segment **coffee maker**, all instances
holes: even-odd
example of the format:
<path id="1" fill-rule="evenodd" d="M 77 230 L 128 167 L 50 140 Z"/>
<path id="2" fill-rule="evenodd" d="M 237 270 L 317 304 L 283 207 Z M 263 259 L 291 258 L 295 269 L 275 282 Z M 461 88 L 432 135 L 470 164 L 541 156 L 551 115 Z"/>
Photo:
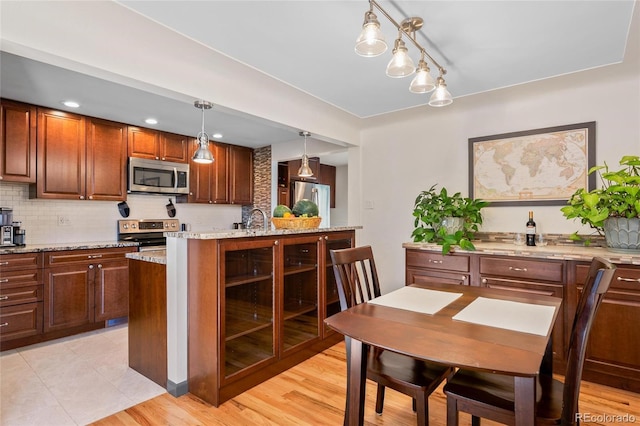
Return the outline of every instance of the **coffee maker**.
<path id="1" fill-rule="evenodd" d="M 12 208 L 0 207 L 0 246 L 14 246 L 13 239 L 14 235 L 13 226 L 13 213 Z"/>

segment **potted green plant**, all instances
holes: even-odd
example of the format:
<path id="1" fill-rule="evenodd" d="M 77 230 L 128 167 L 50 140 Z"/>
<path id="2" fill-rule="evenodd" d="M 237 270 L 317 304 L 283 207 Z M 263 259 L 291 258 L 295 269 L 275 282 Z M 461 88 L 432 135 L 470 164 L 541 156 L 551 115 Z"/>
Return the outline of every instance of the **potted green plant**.
<path id="1" fill-rule="evenodd" d="M 479 199 L 464 198 L 459 192 L 450 195 L 444 186 L 438 193 L 435 184 L 429 189 L 420 193 L 416 199 L 413 212 L 415 229 L 412 233 L 414 242 L 431 242 L 442 245 L 442 255 L 450 252 L 451 247 L 456 245 L 466 250 L 476 250 L 471 241 L 478 230 L 478 225 L 482 224 L 482 219 L 481 209 L 490 203 Z"/>
<path id="2" fill-rule="evenodd" d="M 610 171 L 606 162 L 601 166 L 594 166 L 589 170 L 589 174 L 598 173 L 601 183 L 601 187 L 588 191 L 583 188 L 576 191 L 568 201 L 568 205 L 560 209 L 567 219 L 579 219 L 582 224 L 587 224 L 599 234 L 604 235 L 608 247 L 613 250 L 634 251 L 640 251 L 640 156 L 623 156 L 619 163 L 623 168 L 617 171 Z M 575 240 L 584 240 L 576 231 L 571 237 Z M 589 238 L 584 243 L 589 245 Z"/>

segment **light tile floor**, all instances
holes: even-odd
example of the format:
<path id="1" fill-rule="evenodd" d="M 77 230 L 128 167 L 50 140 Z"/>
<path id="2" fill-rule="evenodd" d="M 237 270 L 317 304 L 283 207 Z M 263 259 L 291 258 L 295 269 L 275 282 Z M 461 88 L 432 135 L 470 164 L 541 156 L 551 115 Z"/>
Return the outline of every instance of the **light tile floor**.
<path id="1" fill-rule="evenodd" d="M 0 353 L 0 426 L 26 426 L 43 425 L 52 426 L 85 425 L 164 393 L 165 389 L 128 367 L 128 330 L 125 324 Z"/>

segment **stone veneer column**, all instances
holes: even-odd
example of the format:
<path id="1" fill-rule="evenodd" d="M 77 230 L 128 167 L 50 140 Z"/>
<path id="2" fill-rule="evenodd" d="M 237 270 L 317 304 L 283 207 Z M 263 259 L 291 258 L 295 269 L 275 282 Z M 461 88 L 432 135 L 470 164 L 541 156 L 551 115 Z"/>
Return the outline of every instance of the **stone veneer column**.
<path id="1" fill-rule="evenodd" d="M 256 207 L 262 209 L 270 220 L 272 211 L 271 202 L 271 145 L 266 147 L 255 149 L 253 153 L 253 172 L 254 176 L 253 199 L 253 205 L 242 206 L 242 220 L 245 224 L 248 219 L 248 215 L 252 208 Z M 259 214 L 255 213 L 253 218 L 255 224 L 262 225 L 262 219 Z"/>

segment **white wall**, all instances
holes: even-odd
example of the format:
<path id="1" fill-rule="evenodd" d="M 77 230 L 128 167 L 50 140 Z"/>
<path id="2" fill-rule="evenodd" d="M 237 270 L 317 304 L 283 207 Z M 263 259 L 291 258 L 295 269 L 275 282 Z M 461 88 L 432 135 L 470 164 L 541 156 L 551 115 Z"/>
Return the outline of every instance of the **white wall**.
<path id="1" fill-rule="evenodd" d="M 330 209 L 331 219 L 331 226 L 346 226 L 350 225 L 348 218 L 348 166 L 336 166 L 336 171 L 335 208 Z"/>
<path id="2" fill-rule="evenodd" d="M 27 244 L 61 243 L 101 241 L 115 241 L 117 237 L 117 220 L 122 219 L 117 207 L 118 202 L 100 201 L 49 200 L 28 198 L 28 184 L 23 184 L 1 182 L 0 187 L 0 206 L 13 208 L 14 220 L 20 220 L 25 231 Z M 175 204 L 175 197 L 171 197 L 176 207 L 176 218 L 182 223 L 190 223 L 193 231 L 210 231 L 216 229 L 231 229 L 233 223 L 241 221 L 241 206 L 231 205 Z M 155 195 L 140 195 L 130 194 L 127 200 L 130 210 L 130 219 L 169 219 L 165 206 L 169 200 L 169 196 Z M 62 226 L 58 225 L 58 216 L 68 217 L 68 225 Z"/>
<path id="3" fill-rule="evenodd" d="M 401 243 L 409 241 L 413 226 L 412 210 L 417 195 L 435 183 L 468 196 L 468 138 L 596 120 L 596 162 L 617 166 L 622 155 L 640 155 L 640 71 L 637 42 L 633 42 L 624 64 L 611 66 L 455 100 L 451 106 L 440 109 L 424 107 L 367 120 L 361 139 L 361 216 L 363 228 L 357 244 L 372 244 L 385 292 L 404 284 L 404 251 Z M 485 222 L 482 231 L 523 231 L 529 207 L 495 207 L 485 209 Z M 540 232 L 569 234 L 579 229 L 585 234 L 591 231 L 563 218 L 558 206 L 533 208 Z M 373 202 L 374 209 L 366 209 L 367 201 Z"/>

